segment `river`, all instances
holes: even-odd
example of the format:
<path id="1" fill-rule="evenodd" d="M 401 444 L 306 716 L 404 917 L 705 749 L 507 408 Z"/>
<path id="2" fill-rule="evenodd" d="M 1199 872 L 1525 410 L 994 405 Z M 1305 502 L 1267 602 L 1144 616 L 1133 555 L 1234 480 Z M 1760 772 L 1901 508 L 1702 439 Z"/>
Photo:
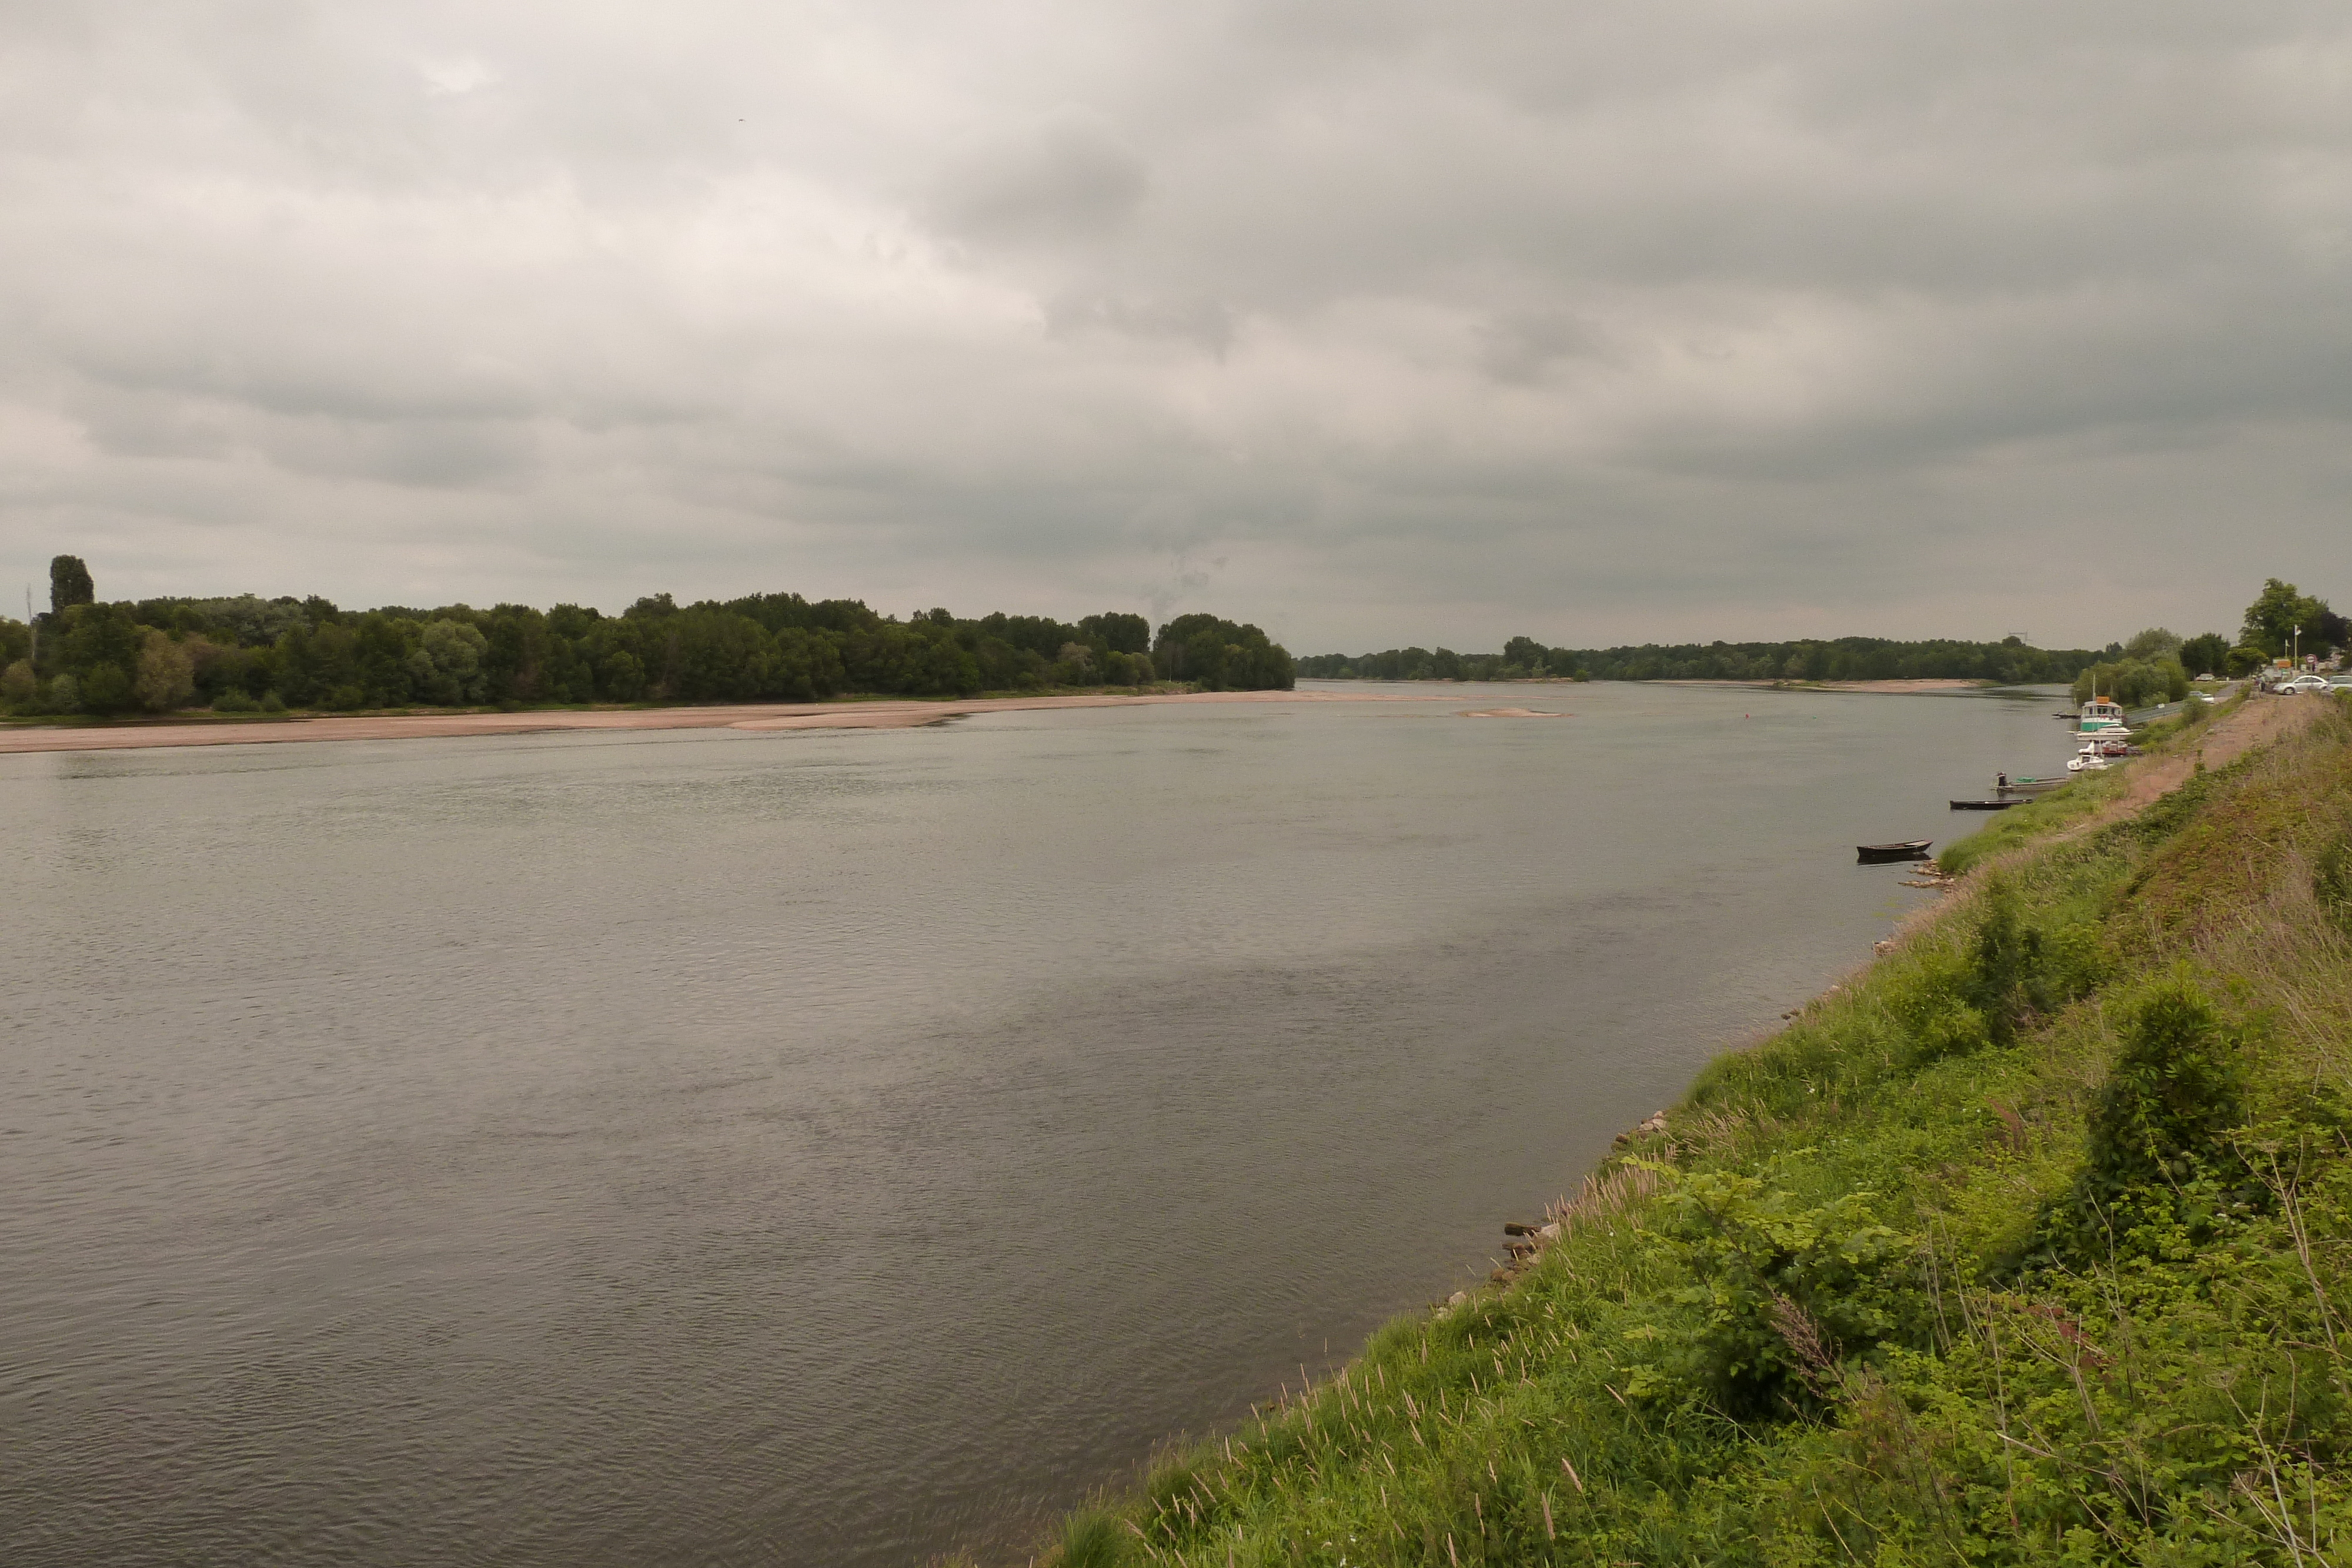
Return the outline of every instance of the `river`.
<path id="1" fill-rule="evenodd" d="M 752 734 L 719 730 L 0 757 L 0 858 L 11 880 L 0 1119 L 0 1560 L 13 1564 L 909 1565 L 960 1545 L 1001 1554 L 1178 1429 L 1206 1430 L 1351 1349 L 1378 1322 L 1484 1276 L 1503 1239 L 1699 1068 L 1856 964 L 1922 894 L 1851 846 L 1975 828 L 1945 800 L 2065 757 L 2049 696 L 1888 695 L 1600 685 L 1391 687 L 1413 702 L 1010 712 L 903 732 Z M 1558 719 L 1462 718 L 1495 705 L 1562 711 Z"/>

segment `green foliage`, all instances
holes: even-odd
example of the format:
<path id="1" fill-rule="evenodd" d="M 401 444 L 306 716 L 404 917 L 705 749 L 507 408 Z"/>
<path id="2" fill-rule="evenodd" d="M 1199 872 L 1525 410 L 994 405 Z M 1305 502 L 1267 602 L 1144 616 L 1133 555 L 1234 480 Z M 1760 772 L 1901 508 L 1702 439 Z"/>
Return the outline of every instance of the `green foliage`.
<path id="1" fill-rule="evenodd" d="M 142 642 L 134 683 L 134 694 L 140 706 L 152 712 L 166 712 L 185 706 L 194 695 L 194 662 L 188 650 L 160 631 L 150 630 Z"/>
<path id="2" fill-rule="evenodd" d="M 2166 653 L 2150 659 L 2098 664 L 2078 674 L 2071 689 L 2074 702 L 2086 702 L 2095 693 L 2129 708 L 2182 700 L 2190 685 L 2189 674 L 2179 660 Z"/>
<path id="3" fill-rule="evenodd" d="M 2273 658 L 2287 654 L 2298 647 L 2305 653 L 2323 653 L 2344 642 L 2343 618 L 2334 615 L 2326 601 L 2302 593 L 2295 586 L 2272 577 L 2245 612 L 2240 642 Z"/>
<path id="4" fill-rule="evenodd" d="M 1164 1461 L 1123 1508 L 1087 1514 L 1045 1561 L 1275 1564 L 1955 1564 L 2310 1565 L 2352 1559 L 2352 1111 L 2337 1094 L 2352 1007 L 2341 942 L 2301 914 L 2305 884 L 2331 910 L 2352 890 L 2352 726 L 2332 723 L 2205 774 L 2137 818 L 2086 834 L 2047 831 L 2083 814 L 2053 800 L 2043 831 L 2012 839 L 1998 876 L 1762 1045 L 1713 1063 L 1644 1158 L 1612 1158 L 1557 1216 L 1565 1234 L 1504 1287 L 1386 1326 L 1337 1375 Z M 2197 912 L 2193 947 L 2164 924 L 2179 906 Z"/>
<path id="5" fill-rule="evenodd" d="M 2348 936 L 2352 936 L 2352 831 L 2339 831 L 2323 845 L 2314 861 L 2313 893 L 2322 912 Z"/>
<path id="6" fill-rule="evenodd" d="M 1514 636 L 1498 654 L 1459 653 L 1446 649 L 1403 648 L 1360 655 L 1323 654 L 1298 660 L 1297 674 L 1313 678 L 1486 680 L 1540 677 L 1615 680 L 1681 679 L 1822 681 L 1908 678 L 1974 679 L 2007 685 L 2071 680 L 2097 658 L 2090 650 L 2051 651 L 2030 648 L 2015 638 L 1991 643 L 1848 638 L 1827 641 L 1625 646 L 1582 650 L 1546 646 L 1530 637 Z"/>
<path id="7" fill-rule="evenodd" d="M 60 614 L 70 608 L 91 604 L 95 597 L 93 579 L 86 564 L 79 558 L 68 555 L 59 555 L 52 559 L 49 569 L 51 613 Z"/>
<path id="8" fill-rule="evenodd" d="M 2085 1180 L 2110 1192 L 2137 1185 L 2185 1179 L 2194 1165 L 2210 1157 L 2222 1131 L 2238 1124 L 2243 1112 L 2244 1068 L 2238 1042 L 2192 982 L 2175 979 L 2157 988 L 2140 1003 L 2129 1026 L 2124 1045 L 2087 1122 Z"/>
<path id="9" fill-rule="evenodd" d="M 1807 1205 L 1763 1176 L 1700 1171 L 1673 1185 L 1664 1205 L 1664 1233 L 1678 1243 L 1692 1283 L 1673 1293 L 1673 1301 L 1696 1316 L 1696 1325 L 1666 1341 L 1665 1366 L 1677 1379 L 1696 1386 L 1715 1407 L 1738 1419 L 1769 1419 L 1810 1413 L 1832 1395 L 1836 1366 L 1849 1354 L 1864 1355 L 1879 1344 L 1916 1334 L 1904 1310 L 1917 1293 L 1896 1266 L 1910 1249 L 1877 1218 L 1872 1194 L 1849 1191 L 1824 1204 Z"/>
<path id="10" fill-rule="evenodd" d="M 2207 632 L 2187 639 L 2178 651 L 2179 660 L 2192 677 L 2224 674 L 2231 643 L 2219 632 Z"/>
<path id="11" fill-rule="evenodd" d="M 1174 678 L 1199 682 L 1204 689 L 1288 689 L 1295 684 L 1291 656 L 1254 625 L 1240 625 L 1202 612 L 1178 617 L 1161 627 L 1152 651 L 1154 663 Z"/>
<path id="12" fill-rule="evenodd" d="M 2256 673 L 2270 664 L 2272 656 L 2262 648 L 2242 644 L 2230 650 L 2224 660 L 2224 674 L 2232 679 L 2242 679 Z"/>
<path id="13" fill-rule="evenodd" d="M 1119 1520 L 1108 1510 L 1094 1510 L 1075 1515 L 1066 1523 L 1061 1538 L 1059 1562 L 1065 1568 L 1117 1568 L 1126 1561 Z"/>
<path id="14" fill-rule="evenodd" d="M 127 711 L 135 705 L 136 697 L 133 678 L 119 664 L 105 662 L 89 667 L 79 683 L 79 705 L 85 711 L 100 716 L 110 716 Z"/>
<path id="15" fill-rule="evenodd" d="M 1213 688 L 1289 687 L 1291 657 L 1256 628 L 1195 614 L 1161 627 L 1156 657 L 1150 624 L 1140 615 L 1109 611 L 1077 622 L 998 613 L 970 622 L 936 608 L 897 622 L 856 601 L 810 601 L 796 594 L 771 593 L 679 606 L 670 594 L 645 595 L 617 618 L 569 603 L 546 612 L 514 604 L 346 611 L 321 598 L 152 599 L 131 603 L 68 602 L 42 620 L 39 658 L 13 680 L 0 675 L 0 700 L 11 712 L 168 710 L 200 703 L 228 714 L 277 692 L 281 706 L 335 708 L 655 702 L 823 701 L 847 692 L 940 696 L 1069 685 L 1144 686 L 1166 677 Z M 0 621 L 0 672 L 30 653 L 32 628 Z M 70 676 L 64 703 L 55 696 L 57 676 Z"/>

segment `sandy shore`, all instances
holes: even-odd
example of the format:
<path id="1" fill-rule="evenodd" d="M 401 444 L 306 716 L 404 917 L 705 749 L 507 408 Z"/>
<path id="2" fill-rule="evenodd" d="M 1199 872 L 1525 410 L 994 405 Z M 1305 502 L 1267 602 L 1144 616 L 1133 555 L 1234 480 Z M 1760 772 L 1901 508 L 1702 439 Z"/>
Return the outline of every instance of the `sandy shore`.
<path id="1" fill-rule="evenodd" d="M 1250 691 L 1184 694 L 1086 695 L 962 700 L 900 700 L 819 704 L 736 705 L 699 707 L 309 717 L 270 721 L 147 723 L 76 727 L 27 727 L 0 731 L 0 754 L 323 741 L 518 735 L 548 732 L 730 728 L 752 731 L 841 728 L 899 728 L 935 724 L 971 714 L 1057 708 L 1128 706 L 1162 704 L 1387 702 L 1417 700 L 1410 696 L 1383 693 Z"/>
<path id="2" fill-rule="evenodd" d="M 1976 678 L 1921 678 L 1846 681 L 1711 680 L 1663 680 L 1643 683 L 1647 685 L 1685 686 L 1715 686 L 1800 691 L 1837 691 L 1896 695 L 1980 689 L 1998 684 Z"/>

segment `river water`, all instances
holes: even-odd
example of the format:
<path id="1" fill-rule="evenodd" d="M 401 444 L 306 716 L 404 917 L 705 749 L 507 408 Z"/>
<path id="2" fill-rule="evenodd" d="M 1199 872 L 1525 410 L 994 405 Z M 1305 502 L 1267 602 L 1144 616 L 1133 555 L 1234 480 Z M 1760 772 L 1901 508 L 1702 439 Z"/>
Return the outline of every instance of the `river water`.
<path id="1" fill-rule="evenodd" d="M 0 1561 L 19 1568 L 91 1564 L 903 1565 L 961 1545 L 1001 1555 L 1177 1429 L 1206 1430 L 1354 1346 L 1379 1321 L 1483 1276 L 1503 1238 L 1700 1067 L 1854 965 L 1921 894 L 1853 860 L 1855 841 L 1965 831 L 1946 799 L 2065 756 L 2049 699 L 1595 687 L 1385 687 L 1415 702 L 1013 712 L 906 732 L 609 734 L 0 757 L 0 859 L 11 880 L 0 1101 Z M 1456 717 L 1500 704 L 1564 711 L 1550 720 Z"/>

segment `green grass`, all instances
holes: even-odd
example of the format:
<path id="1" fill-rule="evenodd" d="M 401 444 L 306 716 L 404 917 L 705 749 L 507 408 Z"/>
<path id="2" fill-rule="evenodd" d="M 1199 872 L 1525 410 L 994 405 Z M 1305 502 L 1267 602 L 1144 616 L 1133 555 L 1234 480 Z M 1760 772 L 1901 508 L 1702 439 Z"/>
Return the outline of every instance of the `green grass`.
<path id="1" fill-rule="evenodd" d="M 2137 819 L 2035 843 L 2084 810 L 2053 800 L 2004 814 L 2001 864 L 1967 879 L 1950 912 L 1762 1045 L 1714 1063 L 1655 1137 L 1608 1160 L 1559 1217 L 1566 1231 L 1507 1287 L 1387 1325 L 1337 1377 L 1283 1396 L 1244 1428 L 1170 1452 L 1134 1490 L 1073 1520 L 1041 1559 L 1057 1564 L 2352 1564 L 2352 917 L 2343 915 L 2352 844 L 2352 721 L 2336 714 L 2302 737 L 2209 772 Z"/>
<path id="2" fill-rule="evenodd" d="M 2112 769 L 2082 775 L 2060 789 L 1994 816 L 1981 830 L 1948 846 L 1937 859 L 1943 871 L 1962 875 L 2011 849 L 2050 836 L 2082 822 L 2113 803 L 2125 789 L 2124 770 Z M 2242 695 L 2221 706 L 2200 705 L 2142 730 L 2134 739 L 2147 753 L 2160 754 L 2193 741 L 2216 716 L 2246 700 Z"/>

